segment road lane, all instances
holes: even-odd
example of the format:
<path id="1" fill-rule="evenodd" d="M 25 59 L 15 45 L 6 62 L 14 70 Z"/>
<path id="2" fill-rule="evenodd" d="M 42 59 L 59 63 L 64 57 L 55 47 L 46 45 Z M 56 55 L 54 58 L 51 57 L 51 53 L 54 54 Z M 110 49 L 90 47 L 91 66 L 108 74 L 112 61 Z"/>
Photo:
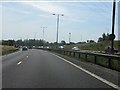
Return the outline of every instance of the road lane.
<path id="1" fill-rule="evenodd" d="M 100 81 L 96 79 L 82 71 L 69 64 L 57 57 L 46 51 L 38 50 L 29 50 L 27 53 L 22 56 L 20 55 L 22 59 L 22 63 L 18 65 L 15 63 L 19 60 L 16 60 L 16 62 L 12 62 L 12 64 L 10 65 L 7 64 L 8 66 L 5 70 L 3 65 L 3 76 L 2 75 L 3 81 L 3 88 L 111 88 L 111 87 Z M 6 61 L 10 61 L 8 60 L 7 60 Z M 5 63 L 7 62 L 3 62 Z M 2 64 L 4 65 L 6 64 Z"/>
<path id="2" fill-rule="evenodd" d="M 2 59 L 2 64 L 3 72 L 7 67 L 7 69 L 11 67 L 12 66 L 16 65 L 16 63 L 24 59 L 25 57 L 26 59 L 26 55 L 27 56 L 29 52 L 27 51 L 20 51 L 7 55 L 3 56 Z"/>

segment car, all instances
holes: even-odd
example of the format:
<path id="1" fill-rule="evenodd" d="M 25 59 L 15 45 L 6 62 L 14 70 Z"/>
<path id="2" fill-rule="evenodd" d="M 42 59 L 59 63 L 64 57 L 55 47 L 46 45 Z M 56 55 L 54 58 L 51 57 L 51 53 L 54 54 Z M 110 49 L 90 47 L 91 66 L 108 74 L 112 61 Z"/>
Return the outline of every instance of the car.
<path id="1" fill-rule="evenodd" d="M 72 50 L 77 51 L 81 50 L 77 47 L 73 47 Z"/>
<path id="2" fill-rule="evenodd" d="M 26 47 L 22 47 L 22 51 L 27 51 L 29 49 Z"/>
<path id="3" fill-rule="evenodd" d="M 112 47 L 110 46 L 106 46 L 105 49 L 105 53 L 108 53 L 112 51 Z M 117 53 L 118 51 L 118 49 L 114 48 L 113 47 L 113 52 Z"/>
<path id="4" fill-rule="evenodd" d="M 59 46 L 59 49 L 62 50 L 64 49 L 64 46 Z"/>
<path id="5" fill-rule="evenodd" d="M 27 47 L 30 49 L 32 49 L 32 46 Z"/>

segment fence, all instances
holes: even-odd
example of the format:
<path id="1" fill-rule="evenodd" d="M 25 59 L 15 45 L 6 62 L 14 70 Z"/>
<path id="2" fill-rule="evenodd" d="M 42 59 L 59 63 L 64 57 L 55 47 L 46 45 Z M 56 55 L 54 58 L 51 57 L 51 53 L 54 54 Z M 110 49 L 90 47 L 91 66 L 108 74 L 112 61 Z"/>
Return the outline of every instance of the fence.
<path id="1" fill-rule="evenodd" d="M 58 53 L 63 54 L 68 56 L 77 58 L 83 61 L 89 62 L 103 66 L 114 70 L 120 71 L 120 56 L 114 55 L 102 54 L 98 53 L 94 53 L 90 52 L 92 53 L 88 52 L 76 51 L 67 50 L 63 50 L 49 49 L 43 49 L 46 50 L 53 51 Z"/>

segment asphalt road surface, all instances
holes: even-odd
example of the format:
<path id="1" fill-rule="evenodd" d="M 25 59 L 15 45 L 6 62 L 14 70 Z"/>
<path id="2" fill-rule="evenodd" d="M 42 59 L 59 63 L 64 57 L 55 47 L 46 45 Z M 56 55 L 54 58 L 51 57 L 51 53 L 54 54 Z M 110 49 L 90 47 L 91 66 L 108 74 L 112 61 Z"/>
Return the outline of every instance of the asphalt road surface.
<path id="1" fill-rule="evenodd" d="M 16 53 L 6 56 L 5 55 L 2 59 L 2 88 L 112 88 L 112 87 L 93 77 L 79 69 L 75 67 L 61 59 L 49 52 L 41 50 L 30 49 L 32 50 L 24 51 L 20 51 Z"/>

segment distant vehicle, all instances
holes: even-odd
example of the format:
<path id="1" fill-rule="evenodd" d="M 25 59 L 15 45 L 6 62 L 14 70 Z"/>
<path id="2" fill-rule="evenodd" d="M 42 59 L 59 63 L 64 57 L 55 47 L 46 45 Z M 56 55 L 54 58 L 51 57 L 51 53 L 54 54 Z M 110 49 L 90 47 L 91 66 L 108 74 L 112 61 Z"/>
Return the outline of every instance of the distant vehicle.
<path id="1" fill-rule="evenodd" d="M 73 47 L 72 50 L 77 51 L 81 50 L 77 47 Z"/>
<path id="2" fill-rule="evenodd" d="M 49 46 L 45 47 L 48 49 L 49 49 Z"/>
<path id="3" fill-rule="evenodd" d="M 43 49 L 43 46 L 38 46 L 38 49 Z"/>
<path id="4" fill-rule="evenodd" d="M 64 49 L 64 46 L 59 46 L 59 49 Z"/>
<path id="5" fill-rule="evenodd" d="M 112 49 L 111 46 L 106 46 L 105 49 L 105 53 L 107 53 L 111 52 Z M 113 52 L 117 53 L 118 51 L 118 49 L 114 48 L 113 47 Z"/>
<path id="6" fill-rule="evenodd" d="M 32 49 L 32 46 L 27 47 L 30 49 Z"/>
<path id="7" fill-rule="evenodd" d="M 24 46 L 23 48 L 22 46 L 22 51 L 27 51 L 28 49 L 28 48 Z"/>

